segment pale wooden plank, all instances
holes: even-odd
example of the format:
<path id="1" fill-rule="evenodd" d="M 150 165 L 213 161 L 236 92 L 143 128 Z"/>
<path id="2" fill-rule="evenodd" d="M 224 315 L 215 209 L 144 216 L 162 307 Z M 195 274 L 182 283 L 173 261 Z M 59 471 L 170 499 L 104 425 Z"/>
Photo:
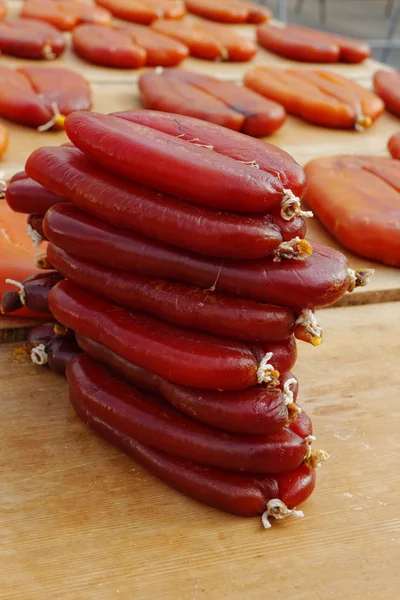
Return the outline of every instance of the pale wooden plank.
<path id="1" fill-rule="evenodd" d="M 12 358 L 10 344 L 0 347 L 0 401 L 2 474 L 0 480 L 2 507 L 0 514 L 2 579 L 1 596 L 8 599 L 96 600 L 150 598 L 157 600 L 200 600 L 282 598 L 286 600 L 320 600 L 330 598 L 397 600 L 400 578 L 397 563 L 400 525 L 399 482 L 400 439 L 397 425 L 399 378 L 398 370 L 400 303 L 322 311 L 319 318 L 325 329 L 325 342 L 316 349 L 302 343 L 295 372 L 299 379 L 304 407 L 313 419 L 318 445 L 331 452 L 331 460 L 319 470 L 316 492 L 304 506 L 305 519 L 276 524 L 268 531 L 262 530 L 259 519 L 246 520 L 227 515 L 187 499 L 146 474 L 143 470 L 92 434 L 77 420 L 68 404 L 65 380 L 42 368 Z"/>

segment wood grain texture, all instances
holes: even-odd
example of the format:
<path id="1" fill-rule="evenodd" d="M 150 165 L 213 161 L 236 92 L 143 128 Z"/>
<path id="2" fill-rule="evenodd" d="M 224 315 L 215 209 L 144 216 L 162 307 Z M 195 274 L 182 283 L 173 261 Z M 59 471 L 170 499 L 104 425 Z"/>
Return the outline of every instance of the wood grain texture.
<path id="1" fill-rule="evenodd" d="M 17 342 L 26 340 L 30 329 L 35 326 L 51 320 L 51 316 L 47 319 L 33 318 L 24 318 L 4 316 L 0 316 L 0 344 L 5 343 Z"/>
<path id="2" fill-rule="evenodd" d="M 268 532 L 262 529 L 259 519 L 241 519 L 217 511 L 184 497 L 152 478 L 134 463 L 91 433 L 79 422 L 68 404 L 66 381 L 45 369 L 12 358 L 12 344 L 0 347 L 0 404 L 2 431 L 0 438 L 2 509 L 0 513 L 1 597 L 8 600 L 90 600 L 131 599 L 177 600 L 202 600 L 283 598 L 287 600 L 397 599 L 400 580 L 398 567 L 400 522 L 400 440 L 397 421 L 400 374 L 398 370 L 400 303 L 321 311 L 320 318 L 325 330 L 325 342 L 316 349 L 302 343 L 295 372 L 300 381 L 302 402 L 313 420 L 318 446 L 330 451 L 331 459 L 319 471 L 316 492 L 304 506 L 305 519 L 275 523 Z"/>

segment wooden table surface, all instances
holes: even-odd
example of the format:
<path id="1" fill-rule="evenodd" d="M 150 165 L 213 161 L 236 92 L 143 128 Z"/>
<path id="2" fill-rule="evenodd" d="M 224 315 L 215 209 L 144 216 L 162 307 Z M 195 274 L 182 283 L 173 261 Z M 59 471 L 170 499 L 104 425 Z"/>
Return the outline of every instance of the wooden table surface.
<path id="1" fill-rule="evenodd" d="M 346 253 L 314 218 L 309 225 L 309 238 L 334 245 L 347 254 L 352 267 L 375 267 L 376 273 L 368 287 L 345 296 L 342 302 L 359 305 L 320 311 L 319 319 L 325 330 L 324 343 L 316 349 L 302 343 L 295 371 L 299 379 L 304 407 L 312 418 L 319 445 L 331 452 L 331 460 L 319 471 L 316 492 L 304 506 L 305 519 L 277 523 L 268 531 L 263 530 L 258 519 L 243 520 L 200 505 L 163 485 L 87 430 L 74 415 L 68 403 L 66 382 L 60 377 L 11 354 L 15 344 L 0 344 L 0 492 L 3 506 L 0 515 L 0 600 L 108 600 L 115 597 L 125 600 L 199 600 L 283 598 L 287 600 L 398 599 L 400 583 L 398 567 L 400 518 L 398 470 L 400 443 L 397 427 L 399 375 L 400 303 L 389 302 L 400 299 L 400 272 Z M 365 133 L 327 130 L 292 118 L 268 140 L 290 152 L 302 164 L 315 157 L 339 153 L 387 155 L 386 139 L 400 127 L 400 120 L 386 114 Z M 95 111 L 108 112 L 140 107 L 136 80 L 142 71 L 120 71 L 90 66 L 69 53 L 54 64 L 74 67 L 92 82 Z M 62 132 L 39 133 L 10 123 L 11 143 L 0 167 L 6 178 L 22 168 L 31 150 L 43 145 L 58 145 L 66 139 Z M 249 64 L 216 64 L 189 58 L 182 67 L 240 82 Z M 360 65 L 334 65 L 329 67 L 370 88 L 372 73 L 381 66 L 373 60 Z M 0 342 L 23 338 L 29 320 L 0 319 Z M 291 65 L 288 61 L 261 50 L 252 63 Z M 2 56 L 2 65 L 16 66 L 25 62 Z M 254 28 L 240 27 L 243 35 L 254 36 Z"/>
<path id="2" fill-rule="evenodd" d="M 289 519 L 264 530 L 259 519 L 243 519 L 208 508 L 168 488 L 85 428 L 68 404 L 67 385 L 63 379 L 42 367 L 20 362 L 11 355 L 11 344 L 0 345 L 0 417 L 1 421 L 0 452 L 2 467 L 0 482 L 0 597 L 5 600 L 148 600 L 260 600 L 280 598 L 287 600 L 356 600 L 399 599 L 400 577 L 398 562 L 400 547 L 400 439 L 398 427 L 400 376 L 400 302 L 323 310 L 319 316 L 327 336 L 318 349 L 302 343 L 296 368 L 304 408 L 312 418 L 318 445 L 331 453 L 331 459 L 319 469 L 317 487 L 312 497 L 303 506 L 305 519 Z"/>

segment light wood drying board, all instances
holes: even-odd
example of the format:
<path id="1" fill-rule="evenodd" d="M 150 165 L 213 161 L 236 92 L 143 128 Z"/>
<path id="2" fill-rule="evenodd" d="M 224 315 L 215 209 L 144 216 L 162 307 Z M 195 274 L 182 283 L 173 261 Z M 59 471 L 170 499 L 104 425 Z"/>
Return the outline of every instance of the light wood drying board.
<path id="1" fill-rule="evenodd" d="M 243 519 L 223 513 L 188 499 L 146 474 L 140 467 L 88 431 L 78 420 L 68 404 L 67 385 L 62 378 L 42 368 L 20 362 L 11 356 L 12 345 L 0 346 L 0 400 L 2 473 L 0 480 L 1 499 L 0 596 L 6 600 L 111 600 L 178 600 L 261 600 L 280 597 L 286 600 L 373 599 L 397 600 L 400 583 L 398 564 L 400 533 L 400 438 L 398 434 L 399 344 L 400 303 L 383 305 L 350 307 L 321 312 L 320 319 L 327 337 L 318 349 L 302 343 L 295 371 L 299 379 L 303 406 L 313 420 L 318 446 L 330 451 L 331 459 L 319 470 L 316 491 L 304 505 L 305 519 L 276 523 L 266 532 L 258 519 Z"/>

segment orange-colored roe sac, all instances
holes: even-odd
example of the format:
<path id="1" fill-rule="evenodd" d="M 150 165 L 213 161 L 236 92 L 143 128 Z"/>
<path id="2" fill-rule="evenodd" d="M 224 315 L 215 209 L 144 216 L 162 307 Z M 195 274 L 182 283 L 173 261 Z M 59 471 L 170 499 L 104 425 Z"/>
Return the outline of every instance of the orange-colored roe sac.
<path id="1" fill-rule="evenodd" d="M 33 127 L 48 129 L 54 127 L 63 128 L 64 117 L 75 110 L 91 110 L 91 92 L 90 87 L 86 80 L 76 72 L 59 67 L 51 67 L 29 66 L 14 70 L 7 67 L 0 66 L 0 116 L 19 123 Z"/>
<path id="2" fill-rule="evenodd" d="M 16 57 L 32 59 L 52 60 L 61 55 L 64 51 L 66 46 L 66 42 L 64 37 L 60 31 L 50 24 L 33 19 L 23 18 L 16 19 L 7 19 L 0 22 L 0 49 L 2 53 Z"/>
<path id="3" fill-rule="evenodd" d="M 40 271 L 34 267 L 35 254 L 39 251 L 33 248 L 32 242 L 27 233 L 27 226 L 26 215 L 13 212 L 4 200 L 0 200 L 0 299 L 6 291 L 15 291 L 17 288 L 13 285 L 5 283 L 5 279 L 12 279 L 21 282 L 29 276 Z M 25 307 L 13 313 L 13 316 L 34 316 Z"/>
<path id="4" fill-rule="evenodd" d="M 375 91 L 381 98 L 384 102 L 387 110 L 400 117 L 400 71 L 391 71 L 379 70 L 374 74 L 373 81 Z"/>
<path id="5" fill-rule="evenodd" d="M 217 25 L 206 22 L 202 23 L 194 23 L 186 20 L 180 21 L 170 21 L 160 19 L 152 23 L 152 28 L 158 32 L 169 36 L 185 44 L 190 49 L 190 55 L 207 60 L 220 61 L 224 60 L 236 62 L 245 62 L 250 60 L 257 52 L 257 47 L 252 41 L 234 32 L 231 27 L 224 25 Z"/>
<path id="6" fill-rule="evenodd" d="M 115 17 L 125 20 L 146 25 L 150 24 L 157 19 L 161 18 L 166 19 L 180 19 L 184 17 L 186 13 L 182 0 L 95 0 L 96 4 L 106 9 Z"/>
<path id="7" fill-rule="evenodd" d="M 398 132 L 391 137 L 388 142 L 388 148 L 393 158 L 398 159 L 400 160 L 400 132 Z"/>
<path id="8" fill-rule="evenodd" d="M 69 0 L 56 1 L 52 0 L 25 0 L 20 16 L 28 18 L 35 19 L 49 23 L 58 29 L 64 31 L 69 31 L 81 23 L 91 23 L 101 25 L 107 25 L 111 23 L 112 15 L 108 10 L 94 6 L 83 1 Z"/>
<path id="9" fill-rule="evenodd" d="M 188 11 L 204 18 L 215 21 L 234 24 L 247 23 L 261 23 L 271 18 L 271 12 L 266 8 L 255 3 L 238 0 L 229 0 L 229 3 L 225 0 L 185 0 L 185 4 Z"/>
<path id="10" fill-rule="evenodd" d="M 286 112 L 281 105 L 235 83 L 222 81 L 216 78 L 177 69 L 168 69 L 159 74 L 155 73 L 147 73 L 141 76 L 139 83 L 139 87 L 144 104 L 147 108 L 194 117 L 257 137 L 269 135 L 282 126 L 286 118 Z"/>
<path id="11" fill-rule="evenodd" d="M 384 112 L 384 104 L 378 96 L 345 77 L 329 71 L 301 69 L 283 69 L 262 66 L 254 68 L 245 75 L 244 82 L 246 86 L 270 99 L 282 104 L 288 113 L 302 118 L 307 121 L 326 127 L 348 129 L 354 129 L 361 131 L 369 127 Z"/>
<path id="12" fill-rule="evenodd" d="M 334 236 L 346 247 L 360 256 L 378 261 L 388 265 L 400 267 L 400 162 L 389 158 L 344 155 L 313 160 L 305 168 L 308 185 L 306 195 L 306 202 L 329 231 Z"/>
<path id="13" fill-rule="evenodd" d="M 325 63 L 343 62 L 348 63 L 360 63 L 370 56 L 371 50 L 369 46 L 361 41 L 294 25 L 288 25 L 283 27 L 267 23 L 257 28 L 257 37 L 259 44 L 271 52 L 292 60 L 308 62 Z"/>
<path id="14" fill-rule="evenodd" d="M 133 24 L 118 25 L 118 29 L 129 34 L 132 40 L 146 50 L 146 66 L 163 66 L 167 67 L 179 65 L 183 60 L 189 56 L 189 50 L 187 46 L 181 42 L 163 34 L 141 25 Z"/>
<path id="15" fill-rule="evenodd" d="M 118 68 L 127 68 L 132 69 L 144 66 L 146 61 L 146 50 L 134 42 L 128 34 L 115 28 L 106 28 L 101 26 L 85 24 L 78 27 L 72 32 L 72 44 L 74 51 L 86 61 L 104 66 Z"/>
<path id="16" fill-rule="evenodd" d="M 190 54 L 188 48 L 180 42 L 150 29 L 139 25 L 131 25 L 112 27 L 104 27 L 96 25 L 85 24 L 75 28 L 72 34 L 72 42 L 74 51 L 87 61 L 104 66 L 118 68 L 138 68 L 145 65 L 158 66 L 176 66 Z"/>
<path id="17" fill-rule="evenodd" d="M 0 124 L 0 157 L 4 154 L 7 149 L 9 141 L 9 134 L 7 129 L 4 125 Z"/>

